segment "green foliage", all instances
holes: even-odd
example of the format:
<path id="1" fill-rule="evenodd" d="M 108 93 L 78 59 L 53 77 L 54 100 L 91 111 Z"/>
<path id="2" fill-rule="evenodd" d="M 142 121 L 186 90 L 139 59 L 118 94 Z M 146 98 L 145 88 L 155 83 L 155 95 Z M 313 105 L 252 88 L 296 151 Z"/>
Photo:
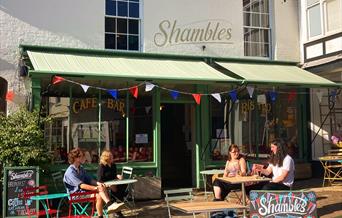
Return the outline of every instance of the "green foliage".
<path id="1" fill-rule="evenodd" d="M 30 112 L 24 108 L 21 109 L 7 117 L 0 113 L 0 169 L 1 172 L 4 166 L 35 166 L 37 165 L 43 168 L 50 161 L 51 157 L 48 152 L 46 147 L 44 145 L 44 134 L 43 129 L 40 124 L 48 121 L 48 119 L 40 117 L 38 111 Z"/>

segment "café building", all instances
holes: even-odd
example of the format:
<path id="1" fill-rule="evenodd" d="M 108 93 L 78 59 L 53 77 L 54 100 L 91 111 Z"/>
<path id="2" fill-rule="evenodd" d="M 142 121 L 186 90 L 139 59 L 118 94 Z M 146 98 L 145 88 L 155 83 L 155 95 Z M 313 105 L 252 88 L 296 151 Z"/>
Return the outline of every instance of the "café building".
<path id="1" fill-rule="evenodd" d="M 154 175 L 161 178 L 162 187 L 200 187 L 202 183 L 201 170 L 211 168 L 223 167 L 227 154 L 228 146 L 233 143 L 239 145 L 241 149 L 252 161 L 262 161 L 270 151 L 269 144 L 272 139 L 279 137 L 287 141 L 289 149 L 298 165 L 309 162 L 310 141 L 307 123 L 310 113 L 308 102 L 310 93 L 308 88 L 340 88 L 337 84 L 297 67 L 299 60 L 297 6 L 295 1 L 246 0 L 240 1 L 190 1 L 186 6 L 182 0 L 171 1 L 108 0 L 94 2 L 77 12 L 64 11 L 61 19 L 68 19 L 64 26 L 59 25 L 62 21 L 56 18 L 45 20 L 32 18 L 30 22 L 51 33 L 61 32 L 65 39 L 52 43 L 49 33 L 39 39 L 27 38 L 20 45 L 21 69 L 27 70 L 22 76 L 28 84 L 29 107 L 40 110 L 47 115 L 54 117 L 54 122 L 45 126 L 46 145 L 55 158 L 51 170 L 65 169 L 65 153 L 77 146 L 85 151 L 89 170 L 96 169 L 100 153 L 104 149 L 110 149 L 118 166 L 127 165 L 132 166 L 138 175 Z M 19 10 L 19 1 L 3 1 L 3 6 L 12 9 L 8 19 L 18 17 L 25 21 L 25 12 Z M 31 9 L 42 16 L 59 9 L 60 1 L 53 9 L 43 3 Z M 288 28 L 281 27 L 286 18 Z"/>

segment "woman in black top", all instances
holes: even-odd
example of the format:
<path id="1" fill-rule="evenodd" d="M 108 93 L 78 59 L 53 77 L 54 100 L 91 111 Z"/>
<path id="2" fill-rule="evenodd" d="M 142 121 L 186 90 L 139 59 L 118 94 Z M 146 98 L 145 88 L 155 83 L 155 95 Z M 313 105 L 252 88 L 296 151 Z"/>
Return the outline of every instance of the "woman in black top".
<path id="1" fill-rule="evenodd" d="M 103 183 L 107 181 L 118 179 L 122 179 L 122 175 L 118 174 L 117 175 L 117 170 L 116 165 L 113 160 L 113 156 L 111 152 L 107 150 L 104 150 L 101 155 L 100 160 L 100 161 L 97 173 L 98 181 L 102 182 Z M 122 201 L 124 195 L 125 185 L 122 185 L 118 186 L 112 185 L 110 188 L 112 195 Z M 116 217 L 123 217 L 120 211 L 116 214 L 119 215 Z"/>

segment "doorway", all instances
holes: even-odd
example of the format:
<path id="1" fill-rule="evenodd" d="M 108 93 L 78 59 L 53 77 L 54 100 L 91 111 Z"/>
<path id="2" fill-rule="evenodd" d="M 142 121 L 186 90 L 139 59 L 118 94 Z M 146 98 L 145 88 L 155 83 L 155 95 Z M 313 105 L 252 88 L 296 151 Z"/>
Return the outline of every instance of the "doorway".
<path id="1" fill-rule="evenodd" d="M 162 188 L 171 188 L 192 187 L 192 149 L 192 141 L 193 135 L 191 130 L 192 122 L 191 104 L 162 104 L 161 109 L 161 166 Z"/>

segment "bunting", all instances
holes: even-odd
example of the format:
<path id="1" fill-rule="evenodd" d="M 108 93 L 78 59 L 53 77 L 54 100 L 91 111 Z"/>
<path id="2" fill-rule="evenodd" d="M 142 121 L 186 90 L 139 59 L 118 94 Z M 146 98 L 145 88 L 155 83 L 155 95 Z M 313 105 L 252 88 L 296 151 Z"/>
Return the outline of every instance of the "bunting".
<path id="1" fill-rule="evenodd" d="M 214 93 L 210 95 L 215 98 L 217 101 L 221 103 L 221 95 L 218 93 Z"/>
<path id="2" fill-rule="evenodd" d="M 131 93 L 134 97 L 135 98 L 137 99 L 138 97 L 138 88 L 139 87 L 136 86 L 132 87 L 129 89 Z"/>
<path id="3" fill-rule="evenodd" d="M 118 89 L 108 89 L 86 85 L 58 76 L 54 76 L 51 82 L 52 86 L 58 84 L 64 81 L 80 85 L 85 93 L 87 92 L 89 88 L 93 88 L 107 91 L 114 99 L 118 99 L 118 91 L 129 91 L 134 98 L 138 99 L 139 86 L 145 85 L 145 92 L 150 92 L 156 87 L 170 92 L 170 94 L 174 100 L 177 100 L 180 94 L 188 95 L 192 95 L 197 105 L 199 105 L 201 100 L 201 95 L 209 96 L 209 95 L 219 102 L 222 102 L 221 94 L 228 94 L 232 102 L 235 103 L 239 100 L 238 97 L 238 91 L 245 89 L 248 91 L 249 98 L 253 98 L 256 89 L 254 86 L 248 85 L 246 87 L 242 86 L 229 91 L 227 91 L 216 93 L 192 93 L 174 90 L 169 89 L 149 82 L 143 82 L 137 85 L 130 87 Z M 295 100 L 298 94 L 308 94 L 308 92 L 304 92 L 300 93 L 293 89 L 289 92 L 275 91 L 275 87 L 270 91 L 263 89 L 265 94 L 261 94 L 257 95 L 257 102 L 260 104 L 267 104 L 266 93 L 267 94 L 272 102 L 276 101 L 278 93 L 288 93 L 287 99 L 289 103 Z M 341 93 L 336 89 L 327 94 L 334 100 L 336 99 L 337 93 Z M 316 94 L 320 103 L 322 100 L 323 92 L 319 89 Z M 12 101 L 14 93 L 9 92 L 6 96 L 6 100 Z"/>
<path id="4" fill-rule="evenodd" d="M 193 98 L 194 98 L 197 105 L 199 105 L 201 100 L 201 94 L 192 94 Z"/>
<path id="5" fill-rule="evenodd" d="M 53 85 L 55 85 L 65 80 L 63 77 L 58 76 L 54 76 L 52 82 Z"/>

